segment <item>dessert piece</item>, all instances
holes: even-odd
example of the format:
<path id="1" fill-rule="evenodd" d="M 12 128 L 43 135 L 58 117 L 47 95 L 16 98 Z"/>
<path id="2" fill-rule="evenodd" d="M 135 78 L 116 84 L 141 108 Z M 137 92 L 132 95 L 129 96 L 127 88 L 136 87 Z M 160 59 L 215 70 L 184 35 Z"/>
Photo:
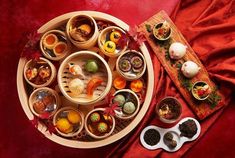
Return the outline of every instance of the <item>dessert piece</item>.
<path id="1" fill-rule="evenodd" d="M 34 103 L 33 106 L 34 109 L 36 113 L 40 114 L 44 113 L 44 112 L 46 108 L 45 104 L 41 101 L 38 101 Z"/>
<path id="2" fill-rule="evenodd" d="M 127 59 L 122 59 L 124 58 L 120 59 L 119 64 L 119 69 L 124 72 L 126 72 L 130 71 L 132 66 L 131 65 L 130 61 Z"/>
<path id="3" fill-rule="evenodd" d="M 117 44 L 122 35 L 119 31 L 113 31 L 110 35 L 110 40 Z"/>
<path id="4" fill-rule="evenodd" d="M 159 132 L 157 130 L 153 129 L 148 129 L 144 134 L 144 140 L 148 145 L 153 146 L 158 144 L 160 140 L 161 137 Z"/>
<path id="5" fill-rule="evenodd" d="M 106 41 L 104 44 L 104 50 L 108 52 L 109 53 L 114 53 L 116 49 L 116 44 L 112 41 Z"/>
<path id="6" fill-rule="evenodd" d="M 68 86 L 70 91 L 75 95 L 80 95 L 83 91 L 85 87 L 84 82 L 81 80 L 77 78 L 73 79 L 70 81 Z"/>
<path id="7" fill-rule="evenodd" d="M 97 128 L 99 132 L 103 133 L 107 132 L 108 128 L 108 127 L 107 123 L 103 122 L 101 122 L 99 123 Z"/>
<path id="8" fill-rule="evenodd" d="M 69 72 L 73 75 L 78 76 L 82 76 L 80 77 L 85 78 L 85 76 L 82 71 L 81 67 L 78 65 L 68 64 L 69 66 Z"/>
<path id="9" fill-rule="evenodd" d="M 126 86 L 126 80 L 122 77 L 119 76 L 115 78 L 113 82 L 114 87 L 117 89 L 124 89 Z"/>
<path id="10" fill-rule="evenodd" d="M 53 48 L 53 51 L 56 56 L 59 56 L 65 53 L 66 53 L 67 49 L 67 44 L 64 42 L 58 42 L 58 44 L 57 42 Z"/>
<path id="11" fill-rule="evenodd" d="M 192 89 L 192 93 L 195 98 L 199 100 L 204 100 L 210 95 L 211 91 L 211 90 L 208 84 L 204 82 L 198 81 L 200 82 L 196 82 L 193 87 Z"/>
<path id="12" fill-rule="evenodd" d="M 39 77 L 43 80 L 45 80 L 50 77 L 51 73 L 51 70 L 47 67 L 41 67 L 40 69 L 39 67 L 38 73 Z"/>
<path id="13" fill-rule="evenodd" d="M 73 110 L 70 110 L 68 113 L 67 117 L 69 122 L 73 124 L 76 124 L 80 122 L 81 121 L 81 117 L 80 117 L 79 113 Z"/>
<path id="14" fill-rule="evenodd" d="M 192 138 L 197 132 L 197 126 L 194 120 L 190 119 L 186 121 L 179 125 L 179 129 L 181 133 L 180 136 L 189 137 L 187 138 Z"/>
<path id="15" fill-rule="evenodd" d="M 131 114 L 135 112 L 136 108 L 135 104 L 132 102 L 126 102 L 123 107 L 123 111 L 124 113 Z"/>
<path id="16" fill-rule="evenodd" d="M 126 100 L 125 99 L 124 95 L 118 94 L 117 96 L 116 94 L 113 100 L 113 103 L 117 103 L 119 106 L 123 106 Z"/>
<path id="17" fill-rule="evenodd" d="M 97 112 L 95 112 L 90 115 L 90 120 L 94 123 L 99 122 L 101 118 L 100 119 L 100 114 Z"/>
<path id="18" fill-rule="evenodd" d="M 90 59 L 92 60 L 88 60 L 85 65 L 85 70 L 88 72 L 92 73 L 96 73 L 98 71 L 99 67 L 96 60 Z"/>
<path id="19" fill-rule="evenodd" d="M 198 65 L 192 61 L 188 61 L 186 62 L 182 65 L 181 70 L 184 76 L 188 78 L 191 78 L 198 74 L 198 73 L 200 69 L 200 67 L 198 67 Z"/>
<path id="20" fill-rule="evenodd" d="M 184 44 L 177 42 L 175 42 L 171 44 L 169 48 L 169 52 L 171 60 L 172 59 L 181 59 L 186 53 L 187 46 L 183 45 Z"/>
<path id="21" fill-rule="evenodd" d="M 58 41 L 58 39 L 56 35 L 51 33 L 49 34 L 48 34 L 44 37 L 43 41 L 43 45 L 47 48 L 49 49 L 53 49 L 53 48 L 56 44 Z"/>
<path id="22" fill-rule="evenodd" d="M 167 132 L 164 136 L 163 139 L 164 143 L 170 148 L 175 148 L 177 146 L 177 142 L 172 138 L 174 138 L 172 133 L 171 132 Z"/>
<path id="23" fill-rule="evenodd" d="M 138 93 L 136 92 L 141 92 L 144 86 L 144 84 L 142 80 L 138 79 L 133 81 L 132 81 L 130 85 L 130 89 L 135 92 Z"/>
<path id="24" fill-rule="evenodd" d="M 87 85 L 87 93 L 88 97 L 94 96 L 93 95 L 93 93 L 96 88 L 102 84 L 103 81 L 104 80 L 99 77 L 94 77 L 91 79 L 90 80 Z"/>
<path id="25" fill-rule="evenodd" d="M 73 127 L 68 120 L 69 119 L 63 118 L 59 118 L 56 123 L 56 126 L 59 130 L 60 131 L 67 134 L 68 133 L 72 132 L 73 131 Z"/>

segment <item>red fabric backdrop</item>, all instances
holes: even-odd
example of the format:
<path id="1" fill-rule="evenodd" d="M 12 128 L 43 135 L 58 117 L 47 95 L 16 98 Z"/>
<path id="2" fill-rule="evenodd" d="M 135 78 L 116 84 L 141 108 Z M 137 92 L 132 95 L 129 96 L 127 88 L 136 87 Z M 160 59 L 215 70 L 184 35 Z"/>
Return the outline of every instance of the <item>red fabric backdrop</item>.
<path id="1" fill-rule="evenodd" d="M 40 134 L 29 122 L 21 107 L 16 89 L 16 72 L 18 60 L 20 56 L 20 52 L 27 40 L 26 35 L 31 31 L 36 29 L 44 23 L 53 18 L 64 13 L 77 10 L 95 10 L 105 12 L 113 15 L 121 19 L 132 26 L 139 24 L 162 9 L 166 10 L 171 15 L 173 20 L 197 53 L 199 57 L 205 65 L 212 78 L 219 82 L 224 93 L 226 93 L 228 98 L 235 97 L 231 93 L 235 87 L 235 1 L 222 0 L 187 0 L 178 3 L 178 0 L 171 0 L 164 2 L 160 0 L 155 0 L 127 1 L 123 0 L 115 1 L 108 0 L 64 1 L 65 0 L 58 1 L 52 0 L 46 3 L 38 0 L 13 1 L 1 0 L 0 13 L 0 33 L 1 49 L 0 56 L 1 82 L 0 97 L 2 109 L 0 111 L 0 157 L 6 158 L 21 157 L 27 158 L 30 157 L 36 158 L 43 157 L 146 157 L 166 157 L 171 156 L 178 157 L 184 154 L 185 157 L 235 157 L 235 138 L 233 134 L 235 131 L 235 100 L 234 98 L 224 112 L 220 111 L 202 123 L 204 133 L 208 127 L 209 129 L 205 135 L 196 142 L 187 144 L 179 151 L 172 155 L 158 150 L 152 151 L 148 151 L 141 147 L 138 139 L 139 133 L 143 127 L 152 124 L 159 124 L 153 111 L 154 104 L 152 104 L 145 118 L 140 124 L 131 134 L 119 141 L 108 146 L 100 148 L 83 150 L 64 147 L 52 142 Z M 183 103 L 186 108 L 186 104 L 155 57 L 153 57 L 155 68 L 157 99 L 166 95 L 176 95 Z M 213 126 L 209 128 L 213 121 L 218 117 L 221 112 L 222 114 Z M 192 115 L 190 111 L 184 115 Z M 167 83 L 162 86 L 162 82 Z M 193 147 L 186 151 L 193 145 Z"/>

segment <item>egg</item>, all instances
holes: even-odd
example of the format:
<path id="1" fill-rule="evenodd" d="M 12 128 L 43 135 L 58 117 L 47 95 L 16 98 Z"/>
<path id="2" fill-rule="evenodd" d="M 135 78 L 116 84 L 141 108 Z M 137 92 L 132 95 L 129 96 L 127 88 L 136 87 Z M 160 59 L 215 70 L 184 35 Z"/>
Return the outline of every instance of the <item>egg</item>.
<path id="1" fill-rule="evenodd" d="M 187 46 L 183 45 L 184 44 L 177 42 L 175 42 L 171 44 L 169 48 L 169 52 L 171 60 L 172 59 L 181 59 L 186 53 Z"/>
<path id="2" fill-rule="evenodd" d="M 181 70 L 181 71 L 185 77 L 190 78 L 192 78 L 197 75 L 200 69 L 200 68 L 195 62 L 191 61 L 187 61 L 182 65 Z"/>

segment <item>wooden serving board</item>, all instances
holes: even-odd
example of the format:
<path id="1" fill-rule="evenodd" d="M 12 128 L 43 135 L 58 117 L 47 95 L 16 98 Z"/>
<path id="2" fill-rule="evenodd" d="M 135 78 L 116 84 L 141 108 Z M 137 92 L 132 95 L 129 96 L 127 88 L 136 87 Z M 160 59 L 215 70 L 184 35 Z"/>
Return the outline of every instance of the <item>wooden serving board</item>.
<path id="1" fill-rule="evenodd" d="M 182 95 L 188 103 L 193 111 L 198 117 L 201 120 L 205 118 L 217 110 L 224 106 L 223 101 L 224 97 L 217 91 L 217 87 L 210 79 L 207 71 L 197 56 L 194 51 L 187 42 L 183 36 L 174 24 L 169 17 L 164 11 L 161 11 L 155 15 L 144 22 L 139 26 L 140 31 L 143 31 L 146 38 L 152 49 L 170 77 Z M 203 81 L 207 82 L 213 91 L 207 100 L 203 101 L 198 101 L 192 96 L 191 91 L 192 85 L 197 81 Z M 156 23 L 162 22 L 167 21 L 172 29 L 172 33 L 170 39 L 166 41 L 159 41 L 155 39 L 152 33 L 152 29 Z M 179 42 L 187 46 L 187 53 L 182 59 L 178 60 L 172 60 L 169 56 L 168 48 L 172 42 Z M 198 74 L 194 78 L 190 79 L 185 78 L 181 72 L 180 69 L 183 63 L 189 60 L 194 62 L 201 68 Z"/>

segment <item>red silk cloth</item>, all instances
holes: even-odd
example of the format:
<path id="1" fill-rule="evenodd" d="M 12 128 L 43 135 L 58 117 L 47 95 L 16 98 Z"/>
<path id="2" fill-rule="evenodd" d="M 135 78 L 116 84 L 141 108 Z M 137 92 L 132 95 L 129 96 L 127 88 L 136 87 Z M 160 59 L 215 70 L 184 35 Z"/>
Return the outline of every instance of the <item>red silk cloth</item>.
<path id="1" fill-rule="evenodd" d="M 187 0 L 180 2 L 176 0 L 163 1 L 159 0 L 152 0 L 130 1 L 122 0 L 116 1 L 106 0 L 64 1 L 66 0 L 57 1 L 53 0 L 49 1 L 30 0 L 20 1 L 13 0 L 9 1 L 5 0 L 1 0 L 0 13 L 0 28 L 1 60 L 0 64 L 1 74 L 1 87 L 0 94 L 2 108 L 0 112 L 1 123 L 0 128 L 0 158 L 9 158 L 22 157 L 27 158 L 56 157 L 65 158 L 76 157 L 133 157 L 137 158 L 154 157 L 179 157 L 183 155 L 186 157 L 234 157 L 235 153 L 235 138 L 233 133 L 235 132 L 235 101 L 233 92 L 235 88 L 235 0 Z M 202 132 L 199 139 L 191 143 L 186 143 L 178 152 L 172 153 L 168 153 L 161 150 L 148 151 L 140 145 L 139 138 L 139 134 L 144 127 L 152 124 L 161 126 L 154 112 L 155 103 L 165 96 L 175 96 L 182 102 L 184 112 L 182 118 L 186 116 L 194 116 L 157 59 L 149 49 L 152 56 L 155 73 L 155 92 L 153 101 L 146 115 L 139 125 L 128 135 L 119 141 L 107 146 L 99 148 L 85 150 L 68 148 L 54 143 L 43 136 L 31 124 L 28 120 L 21 107 L 16 89 L 16 75 L 17 65 L 21 51 L 27 40 L 26 35 L 32 31 L 38 28 L 46 22 L 55 17 L 65 13 L 77 10 L 95 10 L 105 12 L 115 16 L 121 19 L 132 26 L 137 25 L 141 23 L 162 9 L 166 10 L 167 12 L 193 48 L 207 69 L 212 79 L 219 83 L 222 91 L 227 97 L 227 102 L 231 101 L 225 109 L 219 111 L 201 123 L 202 127 Z"/>

